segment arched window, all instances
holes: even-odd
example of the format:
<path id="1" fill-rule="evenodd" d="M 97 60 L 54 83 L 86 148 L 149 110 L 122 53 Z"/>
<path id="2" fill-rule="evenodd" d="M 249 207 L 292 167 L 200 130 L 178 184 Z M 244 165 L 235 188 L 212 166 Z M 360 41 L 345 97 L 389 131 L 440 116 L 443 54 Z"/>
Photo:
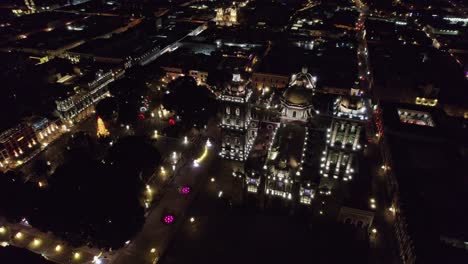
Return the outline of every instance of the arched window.
<path id="1" fill-rule="evenodd" d="M 294 118 L 296 118 L 296 111 L 293 111 L 292 116 Z"/>
<path id="2" fill-rule="evenodd" d="M 226 114 L 228 114 L 229 116 L 230 112 L 230 108 L 228 105 L 226 108 Z"/>
<path id="3" fill-rule="evenodd" d="M 240 114 L 240 109 L 238 108 L 236 108 L 235 112 L 238 117 Z"/>
<path id="4" fill-rule="evenodd" d="M 362 228 L 363 226 L 363 222 L 362 221 L 358 221 L 357 226 L 358 228 Z"/>

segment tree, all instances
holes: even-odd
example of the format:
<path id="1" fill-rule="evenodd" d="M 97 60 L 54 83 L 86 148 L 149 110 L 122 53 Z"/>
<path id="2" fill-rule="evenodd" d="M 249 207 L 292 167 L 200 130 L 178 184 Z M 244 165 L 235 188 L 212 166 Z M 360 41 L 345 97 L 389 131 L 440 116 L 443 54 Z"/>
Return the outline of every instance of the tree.
<path id="1" fill-rule="evenodd" d="M 37 201 L 37 193 L 32 183 L 25 182 L 22 176 L 14 172 L 10 171 L 3 174 L 0 173 L 0 200 L 2 201 L 0 204 L 0 215 L 5 217 L 12 222 L 17 222 L 31 214 L 35 206 L 35 202 Z"/>
<path id="2" fill-rule="evenodd" d="M 145 188 L 146 181 L 155 167 L 160 165 L 161 158 L 159 152 L 142 137 L 129 137 L 119 140 L 110 150 L 107 157 L 97 160 L 93 159 L 93 154 L 79 149 L 88 138 L 84 135 L 75 139 L 78 147 L 72 149 L 66 162 L 56 170 L 49 180 L 48 188 L 44 189 L 34 205 L 35 210 L 29 210 L 29 222 L 34 226 L 44 231 L 50 231 L 77 246 L 90 243 L 94 246 L 109 248 L 119 248 L 140 229 L 144 221 L 144 210 L 140 202 L 141 196 Z M 16 195 L 14 199 L 20 199 Z"/>
<path id="3" fill-rule="evenodd" d="M 97 119 L 97 136 L 100 138 L 104 138 L 109 136 L 110 134 L 105 125 L 101 117 L 98 116 Z"/>
<path id="4" fill-rule="evenodd" d="M 212 93 L 204 86 L 198 86 L 192 77 L 180 77 L 168 84 L 169 94 L 165 94 L 163 100 L 163 104 L 165 108 L 176 112 L 178 116 L 180 116 L 183 126 L 184 124 L 187 128 L 196 127 L 202 127 L 207 124 L 208 120 L 215 115 L 217 107 L 217 102 Z"/>
<path id="5" fill-rule="evenodd" d="M 119 122 L 125 124 L 129 124 L 134 125 L 137 121 L 141 98 L 147 90 L 144 80 L 137 78 L 138 72 L 133 72 L 128 74 L 128 76 L 122 79 L 116 81 L 110 84 L 109 90 L 114 97 L 117 102 L 118 106 L 118 114 Z"/>
<path id="6" fill-rule="evenodd" d="M 35 160 L 32 166 L 32 169 L 36 175 L 40 178 L 43 178 L 47 176 L 47 175 L 50 171 L 51 167 L 45 160 L 39 159 L 37 160 Z"/>
<path id="7" fill-rule="evenodd" d="M 119 170 L 127 172 L 128 173 L 120 173 L 116 175 L 120 175 L 123 174 L 123 177 L 134 177 L 128 174 L 138 174 L 142 173 L 143 177 L 153 172 L 156 167 L 158 167 L 162 159 L 159 151 L 150 144 L 145 138 L 136 136 L 131 136 L 120 139 L 112 148 L 109 154 L 109 158 Z M 125 181 L 129 180 L 131 181 L 135 180 L 131 178 L 129 179 L 119 179 Z M 146 179 L 142 178 L 140 181 L 146 182 Z"/>
<path id="8" fill-rule="evenodd" d="M 96 112 L 97 116 L 100 116 L 103 120 L 104 121 L 110 121 L 116 119 L 118 115 L 118 104 L 115 98 L 111 97 L 107 97 L 99 101 L 96 105 Z"/>

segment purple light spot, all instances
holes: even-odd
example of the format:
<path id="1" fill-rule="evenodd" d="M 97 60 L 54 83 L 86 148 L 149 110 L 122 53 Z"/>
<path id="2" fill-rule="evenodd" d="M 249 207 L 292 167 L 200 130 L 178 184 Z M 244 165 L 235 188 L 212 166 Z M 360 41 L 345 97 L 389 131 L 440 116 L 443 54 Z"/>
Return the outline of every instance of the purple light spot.
<path id="1" fill-rule="evenodd" d="M 190 187 L 189 187 L 185 186 L 187 187 L 182 187 L 181 189 L 181 193 L 185 195 L 190 193 L 191 189 L 190 191 Z"/>
<path id="2" fill-rule="evenodd" d="M 172 215 L 166 215 L 163 220 L 164 220 L 164 221 L 165 224 L 169 224 L 173 223 L 174 219 L 174 216 Z"/>

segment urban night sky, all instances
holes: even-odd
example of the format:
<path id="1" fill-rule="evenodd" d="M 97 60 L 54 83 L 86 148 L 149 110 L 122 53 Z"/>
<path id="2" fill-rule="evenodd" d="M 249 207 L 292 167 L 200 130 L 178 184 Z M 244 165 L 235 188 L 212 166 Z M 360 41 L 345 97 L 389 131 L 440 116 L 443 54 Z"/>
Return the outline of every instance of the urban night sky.
<path id="1" fill-rule="evenodd" d="M 347 263 L 392 264 L 467 264 L 468 256 L 468 3 L 464 0 L 2 0 L 0 9 L 0 264 L 174 264 L 191 263 L 222 264 Z"/>

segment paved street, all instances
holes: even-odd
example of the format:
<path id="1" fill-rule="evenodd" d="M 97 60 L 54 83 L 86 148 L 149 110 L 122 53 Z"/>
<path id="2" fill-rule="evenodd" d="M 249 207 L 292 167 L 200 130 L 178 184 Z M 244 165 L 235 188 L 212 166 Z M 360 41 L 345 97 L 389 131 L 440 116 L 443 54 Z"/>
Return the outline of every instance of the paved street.
<path id="1" fill-rule="evenodd" d="M 40 254 L 47 259 L 57 263 L 91 263 L 95 256 L 100 256 L 104 264 L 107 258 L 110 258 L 110 253 L 105 252 L 101 255 L 100 249 L 95 249 L 84 246 L 77 248 L 72 247 L 65 242 L 61 240 L 49 233 L 44 233 L 30 226 L 22 224 L 10 224 L 0 220 L 0 245 L 5 246 L 10 245 L 27 249 L 35 253 Z"/>
<path id="2" fill-rule="evenodd" d="M 210 149 L 207 158 L 197 167 L 193 167 L 193 160 L 196 156 L 196 153 L 189 154 L 177 169 L 178 171 L 169 187 L 165 192 L 163 198 L 156 203 L 147 218 L 142 230 L 127 248 L 119 251 L 113 262 L 118 264 L 133 263 L 152 263 L 166 248 L 169 240 L 176 229 L 184 217 L 185 211 L 188 207 L 192 199 L 193 193 L 197 191 L 202 181 L 215 154 L 215 149 Z M 171 225 L 164 224 L 161 219 L 166 212 L 169 212 L 175 216 L 175 223 Z M 190 186 L 192 190 L 188 196 L 182 195 L 179 189 L 182 186 Z M 154 247 L 154 252 L 151 252 Z"/>

